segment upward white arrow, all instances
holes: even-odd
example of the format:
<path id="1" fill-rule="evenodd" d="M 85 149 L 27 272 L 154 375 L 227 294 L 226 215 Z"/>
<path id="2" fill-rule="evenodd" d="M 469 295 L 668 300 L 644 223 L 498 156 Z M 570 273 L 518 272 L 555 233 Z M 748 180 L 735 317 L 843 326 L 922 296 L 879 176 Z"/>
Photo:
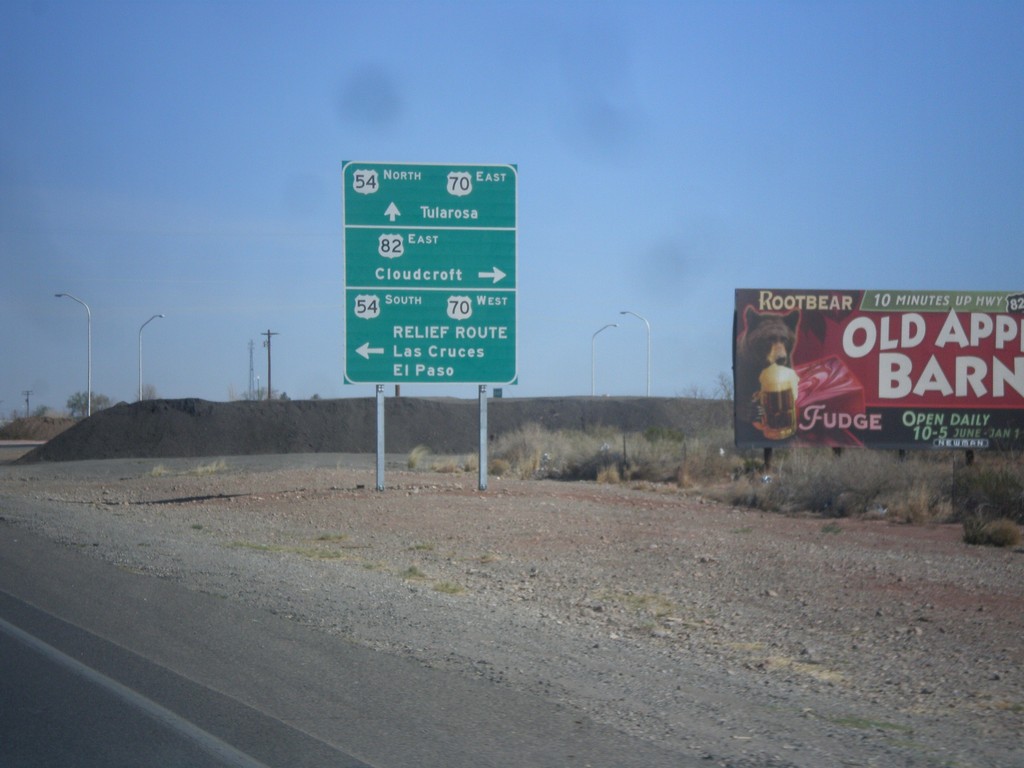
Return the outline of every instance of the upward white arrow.
<path id="1" fill-rule="evenodd" d="M 394 202 L 391 202 L 387 209 L 386 208 L 385 214 L 390 220 L 393 224 L 397 217 L 401 215 L 401 214 Z"/>
<path id="2" fill-rule="evenodd" d="M 486 272 L 479 272 L 477 276 L 483 279 L 491 278 L 493 283 L 495 284 L 504 278 L 507 275 L 503 271 L 496 267 L 492 267 L 492 271 Z"/>

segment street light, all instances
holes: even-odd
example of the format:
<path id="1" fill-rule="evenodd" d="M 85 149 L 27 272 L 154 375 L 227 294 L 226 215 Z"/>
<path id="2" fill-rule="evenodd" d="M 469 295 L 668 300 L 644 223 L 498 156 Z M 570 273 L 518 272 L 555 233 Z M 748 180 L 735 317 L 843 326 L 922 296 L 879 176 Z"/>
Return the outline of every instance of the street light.
<path id="1" fill-rule="evenodd" d="M 91 416 L 92 371 L 91 352 L 91 311 L 88 305 L 80 299 L 66 292 L 54 294 L 56 298 L 65 297 L 69 298 L 85 307 L 87 314 L 87 411 L 87 417 Z"/>
<path id="2" fill-rule="evenodd" d="M 591 396 L 595 396 L 595 343 L 597 335 L 609 328 L 618 327 L 617 324 L 611 323 L 613 324 L 607 324 L 595 332 L 592 337 L 592 344 L 591 387 Z"/>
<path id="3" fill-rule="evenodd" d="M 142 330 L 148 323 L 157 318 L 163 318 L 166 316 L 162 314 L 155 314 L 141 325 L 139 331 L 139 339 L 138 343 L 139 351 L 138 360 L 139 390 L 138 399 L 141 403 L 143 396 L 142 358 Z"/>
<path id="4" fill-rule="evenodd" d="M 647 339 L 647 372 L 646 395 L 650 397 L 651 373 L 651 328 L 648 320 L 635 312 L 629 311 L 620 311 L 620 314 L 631 315 L 643 321 L 646 327 Z"/>

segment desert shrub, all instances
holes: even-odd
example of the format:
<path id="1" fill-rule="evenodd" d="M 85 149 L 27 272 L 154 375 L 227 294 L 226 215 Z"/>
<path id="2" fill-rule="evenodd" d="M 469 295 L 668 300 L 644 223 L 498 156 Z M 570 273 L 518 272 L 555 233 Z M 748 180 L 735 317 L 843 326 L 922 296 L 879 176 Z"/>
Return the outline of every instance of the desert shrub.
<path id="1" fill-rule="evenodd" d="M 523 478 L 539 478 L 596 479 L 598 471 L 611 463 L 621 461 L 621 455 L 611 448 L 617 440 L 615 431 L 597 431 L 587 432 L 566 430 L 554 432 L 532 423 L 517 431 L 501 435 L 495 442 L 491 452 L 494 457 L 507 463 L 511 474 Z"/>
<path id="2" fill-rule="evenodd" d="M 660 442 L 673 443 L 679 445 L 683 443 L 684 439 L 683 433 L 679 430 L 672 428 L 660 426 L 652 426 L 643 431 L 643 438 L 650 443 L 656 443 Z"/>
<path id="3" fill-rule="evenodd" d="M 644 481 L 677 484 L 684 488 L 707 483 L 721 483 L 738 473 L 742 462 L 731 445 L 733 436 L 726 429 L 696 438 L 686 438 L 680 430 L 664 427 L 651 427 L 640 433 L 625 434 L 614 429 L 548 431 L 535 424 L 499 437 L 490 451 L 494 458 L 503 461 L 513 475 L 523 478 L 552 478 L 609 482 L 609 478 L 617 477 L 619 481 Z"/>
<path id="4" fill-rule="evenodd" d="M 762 474 L 760 475 L 745 475 L 733 482 L 721 488 L 710 489 L 706 492 L 710 497 L 737 507 L 748 507 L 772 511 L 779 511 L 785 506 L 785 491 L 780 484 L 776 483 L 772 475 Z"/>
<path id="5" fill-rule="evenodd" d="M 894 521 L 915 524 L 951 521 L 953 517 L 950 500 L 951 478 L 949 455 L 925 453 L 901 461 L 894 459 L 891 454 L 882 454 L 890 460 L 888 466 L 893 472 L 887 488 L 867 511 L 868 515 L 883 517 Z"/>
<path id="6" fill-rule="evenodd" d="M 863 514 L 877 505 L 879 497 L 891 491 L 899 470 L 892 457 L 866 451 L 849 451 L 836 455 L 829 451 L 791 451 L 787 458 L 779 463 L 772 485 L 781 493 L 783 511 L 809 511 L 837 517 Z"/>
<path id="7" fill-rule="evenodd" d="M 916 524 L 945 521 L 952 518 L 951 505 L 940 478 L 915 477 L 906 479 L 905 484 L 895 486 L 886 494 L 881 497 L 877 506 L 868 513 L 877 516 L 883 516 L 895 521 Z M 914 472 L 914 467 L 908 467 L 909 471 Z M 923 473 L 915 472 L 918 476 Z"/>
<path id="8" fill-rule="evenodd" d="M 713 434 L 706 437 L 686 440 L 683 445 L 682 458 L 677 469 L 675 481 L 681 488 L 721 484 L 746 473 L 743 457 L 738 456 L 730 444 L 732 439 L 731 435 L 721 435 Z"/>
<path id="9" fill-rule="evenodd" d="M 981 463 L 957 471 L 953 480 L 952 497 L 954 512 L 958 519 L 965 520 L 979 514 L 988 520 L 1004 517 L 1019 523 L 1024 521 L 1024 469 L 1010 462 L 1002 461 Z"/>
<path id="10" fill-rule="evenodd" d="M 656 482 L 670 482 L 675 480 L 684 457 L 685 443 L 681 433 L 661 428 L 651 428 L 639 435 L 627 435 L 622 439 L 623 453 L 622 471 L 623 479 Z"/>
<path id="11" fill-rule="evenodd" d="M 965 543 L 972 544 L 983 544 L 984 535 L 983 532 L 986 522 L 980 515 L 972 515 L 962 520 L 963 534 L 963 539 Z"/>
<path id="12" fill-rule="evenodd" d="M 784 512 L 805 511 L 830 516 L 869 516 L 909 523 L 958 521 L 979 528 L 1000 517 L 1024 524 L 1024 469 L 1016 457 L 995 454 L 978 457 L 974 465 L 964 467 L 961 454 L 942 452 L 913 453 L 901 460 L 892 451 L 848 450 L 838 455 L 826 450 L 802 449 L 776 452 L 771 473 L 749 455 L 732 483 L 710 490 L 709 495 L 731 504 Z"/>
<path id="13" fill-rule="evenodd" d="M 1011 547 L 1019 545 L 1022 539 L 1021 527 L 1015 521 L 1007 518 L 1001 518 L 990 520 L 981 515 L 973 515 L 964 519 L 962 523 L 964 532 L 963 539 L 967 544 L 1003 547 Z"/>
<path id="14" fill-rule="evenodd" d="M 700 486 L 703 493 L 730 504 L 780 512 L 810 512 L 830 517 L 871 516 L 900 522 L 917 523 L 958 520 L 980 515 L 983 524 L 1002 517 L 1024 523 L 1024 469 L 1014 457 L 984 456 L 972 467 L 957 466 L 961 454 L 941 452 L 919 452 L 900 459 L 895 452 L 852 449 L 838 453 L 825 449 L 776 450 L 771 472 L 765 469 L 760 452 L 734 450 L 730 430 L 708 430 L 693 438 L 671 428 L 651 427 L 643 432 L 624 435 L 615 429 L 552 432 L 534 424 L 501 436 L 492 447 L 489 469 L 493 475 L 526 478 L 555 478 L 609 482 L 643 481 L 673 483 L 685 488 Z"/>
<path id="15" fill-rule="evenodd" d="M 548 442 L 548 433 L 536 424 L 529 424 L 514 432 L 507 433 L 498 438 L 492 452 L 496 458 L 504 461 L 512 474 L 525 478 L 532 476 L 539 469 L 544 450 L 543 446 Z"/>
<path id="16" fill-rule="evenodd" d="M 898 461 L 894 453 L 862 450 L 845 451 L 837 455 L 831 451 L 803 449 L 783 452 L 775 458 L 771 472 L 759 471 L 740 473 L 735 481 L 711 495 L 733 504 L 785 512 L 811 512 L 833 517 L 869 515 L 910 522 L 949 518 L 948 492 L 942 478 L 949 475 L 948 466 L 933 462 Z"/>
<path id="17" fill-rule="evenodd" d="M 570 451 L 562 455 L 550 456 L 541 471 L 544 476 L 569 480 L 596 480 L 601 477 L 607 482 L 610 478 L 609 470 L 614 468 L 618 482 L 628 476 L 625 457 L 620 447 L 622 443 L 621 435 L 610 432 L 601 432 L 587 433 L 573 433 L 572 446 Z"/>

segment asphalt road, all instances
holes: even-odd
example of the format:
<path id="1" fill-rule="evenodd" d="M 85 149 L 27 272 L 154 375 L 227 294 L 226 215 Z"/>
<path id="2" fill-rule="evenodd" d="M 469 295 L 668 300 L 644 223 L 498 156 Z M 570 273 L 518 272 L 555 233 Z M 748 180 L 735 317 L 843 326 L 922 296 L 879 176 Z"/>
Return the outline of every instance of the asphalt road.
<path id="1" fill-rule="evenodd" d="M 0 687 L 0 762 L 8 768 L 43 766 L 91 766 L 113 768 L 146 765 L 191 768 L 218 768 L 231 765 L 258 768 L 261 764 L 137 694 L 45 644 L 6 621 L 0 619 L 0 674 L 4 683 Z M 0 595 L 4 614 L 23 614 L 28 608 Z"/>
<path id="2" fill-rule="evenodd" d="M 587 766 L 681 766 L 679 755 L 600 727 L 542 699 L 363 648 L 330 634 L 217 597 L 191 592 L 177 584 L 121 569 L 18 529 L 0 518 L 0 765 L 125 766 L 330 766 L 345 768 L 529 766 L 533 768 Z"/>

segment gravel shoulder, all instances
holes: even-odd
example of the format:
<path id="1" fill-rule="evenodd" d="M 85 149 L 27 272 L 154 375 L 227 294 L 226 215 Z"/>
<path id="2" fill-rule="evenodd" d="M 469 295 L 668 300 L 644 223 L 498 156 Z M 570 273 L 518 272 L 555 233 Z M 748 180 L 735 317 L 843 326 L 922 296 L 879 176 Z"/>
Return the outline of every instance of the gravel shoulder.
<path id="1" fill-rule="evenodd" d="M 730 766 L 1020 766 L 1019 736 L 1024 730 L 1024 552 L 965 546 L 958 526 L 910 527 L 877 520 L 798 518 L 731 508 L 670 487 L 491 479 L 486 493 L 477 491 L 475 475 L 409 472 L 391 460 L 384 492 L 374 490 L 373 457 L 318 454 L 215 459 L 120 460 L 0 466 L 1 525 L 21 526 L 125 567 L 280 614 L 377 649 L 544 696 L 614 728 L 657 741 L 687 757 Z"/>

